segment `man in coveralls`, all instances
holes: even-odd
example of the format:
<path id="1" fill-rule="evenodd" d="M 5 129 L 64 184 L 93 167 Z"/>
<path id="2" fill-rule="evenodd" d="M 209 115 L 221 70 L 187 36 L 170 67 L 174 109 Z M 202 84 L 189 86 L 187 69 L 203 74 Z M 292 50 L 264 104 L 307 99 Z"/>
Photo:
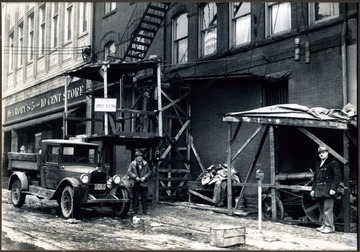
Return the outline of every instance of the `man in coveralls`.
<path id="1" fill-rule="evenodd" d="M 130 178 L 130 182 L 133 188 L 133 205 L 132 207 L 135 214 L 137 214 L 139 209 L 139 194 L 141 195 L 141 199 L 143 214 L 149 215 L 148 208 L 148 200 L 147 202 L 148 194 L 148 180 L 151 175 L 151 171 L 149 166 L 147 162 L 143 158 L 143 153 L 136 149 L 135 154 L 135 159 L 130 164 L 128 168 L 128 175 Z"/>
<path id="2" fill-rule="evenodd" d="M 334 205 L 335 198 L 337 197 L 338 188 L 341 178 L 341 172 L 339 164 L 333 157 L 329 156 L 329 149 L 325 146 L 319 146 L 318 152 L 320 159 L 316 164 L 314 177 L 314 181 L 312 186 L 312 190 L 310 193 L 311 196 L 317 198 L 319 205 L 320 214 L 321 222 L 321 227 L 315 229 L 321 232 L 326 234 L 335 232 L 334 219 L 333 209 Z"/>

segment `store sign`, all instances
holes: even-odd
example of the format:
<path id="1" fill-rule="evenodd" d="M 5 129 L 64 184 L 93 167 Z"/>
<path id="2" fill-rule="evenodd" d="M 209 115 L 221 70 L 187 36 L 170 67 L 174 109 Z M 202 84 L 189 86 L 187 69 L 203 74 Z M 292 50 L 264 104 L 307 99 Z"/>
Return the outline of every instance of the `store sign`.
<path id="1" fill-rule="evenodd" d="M 116 99 L 110 98 L 95 98 L 95 102 L 94 109 L 95 112 L 116 112 Z"/>
<path id="2" fill-rule="evenodd" d="M 16 122 L 20 120 L 25 120 L 32 117 L 47 114 L 64 107 L 65 96 L 64 87 L 61 87 L 45 93 L 28 99 L 6 107 L 5 110 L 5 123 Z M 81 80 L 69 84 L 67 89 L 67 93 L 68 105 L 74 104 L 74 103 L 86 100 L 86 96 L 83 93 L 85 89 L 85 83 Z"/>

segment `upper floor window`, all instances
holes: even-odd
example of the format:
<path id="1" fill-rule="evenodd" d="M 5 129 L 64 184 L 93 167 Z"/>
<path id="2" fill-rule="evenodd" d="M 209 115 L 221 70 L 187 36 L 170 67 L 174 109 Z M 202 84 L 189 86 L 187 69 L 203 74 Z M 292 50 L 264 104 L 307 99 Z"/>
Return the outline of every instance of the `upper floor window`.
<path id="1" fill-rule="evenodd" d="M 21 22 L 18 26 L 18 41 L 19 39 L 18 46 L 18 51 L 18 67 L 21 67 L 23 63 L 22 60 L 23 49 L 24 45 L 23 44 L 24 40 L 24 36 L 23 31 L 24 31 L 23 26 L 23 22 Z"/>
<path id="2" fill-rule="evenodd" d="M 173 43 L 174 47 L 174 63 L 182 63 L 187 62 L 188 58 L 188 20 L 187 13 L 183 13 L 175 19 L 173 23 L 174 39 Z"/>
<path id="3" fill-rule="evenodd" d="M 274 34 L 290 30 L 291 28 L 291 3 L 287 2 L 284 3 L 267 3 L 267 13 L 266 11 L 267 19 L 267 35 L 270 36 Z"/>
<path id="4" fill-rule="evenodd" d="M 10 74 L 13 70 L 13 63 L 14 47 L 14 32 L 12 32 L 9 36 L 9 53 L 8 66 L 8 70 Z"/>
<path id="5" fill-rule="evenodd" d="M 105 2 L 105 14 L 113 11 L 116 9 L 116 2 Z"/>
<path id="6" fill-rule="evenodd" d="M 51 46 L 52 48 L 56 48 L 57 47 L 58 39 L 58 22 L 59 12 L 58 10 L 59 2 L 53 2 L 52 5 L 53 5 L 52 12 L 52 16 L 51 33 Z"/>
<path id="7" fill-rule="evenodd" d="M 212 2 L 214 3 L 209 3 L 204 6 L 201 10 L 201 36 L 202 56 L 208 55 L 216 52 L 217 46 L 217 7 L 216 3 Z"/>
<path id="8" fill-rule="evenodd" d="M 331 2 L 333 3 L 309 3 L 309 14 L 310 24 L 319 21 L 339 16 L 339 3 Z"/>
<path id="9" fill-rule="evenodd" d="M 232 8 L 232 45 L 238 45 L 246 43 L 251 41 L 251 3 L 247 2 L 236 2 L 229 4 Z"/>
<path id="10" fill-rule="evenodd" d="M 45 3 L 41 5 L 39 11 L 40 13 L 39 18 L 39 27 L 40 25 L 39 34 L 40 51 L 40 55 L 44 54 L 45 44 L 45 29 L 46 11 L 46 7 Z"/>
<path id="11" fill-rule="evenodd" d="M 88 19 L 89 15 L 88 8 L 88 4 L 87 2 L 84 2 L 80 3 L 80 14 L 79 16 L 80 20 L 79 25 L 79 29 L 80 35 L 88 30 Z"/>
<path id="12" fill-rule="evenodd" d="M 31 13 L 28 17 L 28 49 L 29 47 L 28 60 L 29 62 L 33 60 L 34 52 L 34 13 Z"/>
<path id="13" fill-rule="evenodd" d="M 72 38 L 72 33 L 73 15 L 73 5 L 71 4 L 66 8 L 65 19 L 65 34 L 64 40 L 65 42 L 71 40 Z"/>
<path id="14" fill-rule="evenodd" d="M 116 46 L 115 42 L 111 41 L 106 44 L 104 50 L 105 48 L 105 60 L 111 60 L 111 58 L 108 59 L 108 56 L 115 56 L 116 50 Z"/>

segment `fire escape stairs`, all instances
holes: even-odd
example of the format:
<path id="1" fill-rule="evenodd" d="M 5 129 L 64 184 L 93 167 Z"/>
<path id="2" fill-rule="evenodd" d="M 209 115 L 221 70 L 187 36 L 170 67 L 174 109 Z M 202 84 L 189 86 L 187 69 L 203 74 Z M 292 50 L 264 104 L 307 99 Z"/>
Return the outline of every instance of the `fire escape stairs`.
<path id="1" fill-rule="evenodd" d="M 144 59 L 150 47 L 163 20 L 170 5 L 170 3 L 151 2 L 147 6 L 145 10 L 135 31 L 131 34 L 130 42 L 125 52 L 122 60 L 124 61 L 127 59 L 132 59 L 132 61 L 136 60 L 140 60 Z"/>

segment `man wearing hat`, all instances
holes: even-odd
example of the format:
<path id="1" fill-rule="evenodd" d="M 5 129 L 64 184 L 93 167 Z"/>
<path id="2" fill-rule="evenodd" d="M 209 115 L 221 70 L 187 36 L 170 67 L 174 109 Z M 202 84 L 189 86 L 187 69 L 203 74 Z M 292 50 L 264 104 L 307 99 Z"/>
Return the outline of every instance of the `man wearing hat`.
<path id="1" fill-rule="evenodd" d="M 329 156 L 329 151 L 328 147 L 320 145 L 317 152 L 321 160 L 316 163 L 314 178 L 312 187 L 312 191 L 310 193 L 311 196 L 317 198 L 319 205 L 321 223 L 321 227 L 315 229 L 323 233 L 331 233 L 335 232 L 334 219 L 333 209 L 334 205 L 334 201 L 337 196 L 338 187 L 342 177 L 340 168 L 339 164 L 333 157 Z"/>
<path id="2" fill-rule="evenodd" d="M 130 178 L 131 185 L 133 188 L 133 205 L 132 207 L 135 214 L 137 214 L 139 209 L 139 201 L 138 199 L 140 193 L 141 199 L 142 204 L 143 214 L 149 214 L 148 209 L 148 204 L 147 200 L 148 196 L 148 180 L 151 175 L 151 171 L 149 166 L 147 162 L 143 159 L 143 155 L 141 151 L 137 150 L 135 152 L 135 159 L 130 164 L 128 168 L 128 175 Z"/>

